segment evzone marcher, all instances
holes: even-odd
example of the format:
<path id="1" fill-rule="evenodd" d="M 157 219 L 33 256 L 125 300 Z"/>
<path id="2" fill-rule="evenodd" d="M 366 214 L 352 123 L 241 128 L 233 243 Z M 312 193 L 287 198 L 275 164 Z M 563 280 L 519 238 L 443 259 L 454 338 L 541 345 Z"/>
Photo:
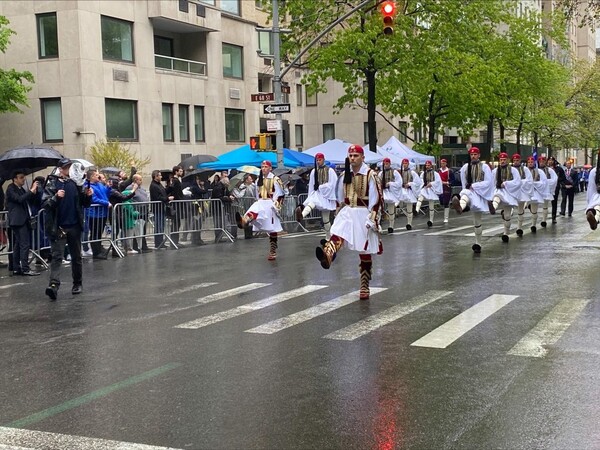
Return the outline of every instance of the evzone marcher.
<path id="1" fill-rule="evenodd" d="M 523 235 L 523 226 L 525 210 L 527 203 L 531 201 L 533 193 L 533 182 L 531 176 L 531 172 L 524 167 L 521 163 L 521 156 L 516 153 L 512 155 L 513 166 L 519 171 L 521 182 L 521 190 L 518 197 L 517 216 L 517 221 L 518 221 L 516 233 L 519 237 Z"/>
<path id="2" fill-rule="evenodd" d="M 320 210 L 327 239 L 329 238 L 331 225 L 331 213 L 336 210 L 337 206 L 336 197 L 336 190 L 337 176 L 334 170 L 325 164 L 325 156 L 321 153 L 315 154 L 315 166 L 310 174 L 308 186 L 308 194 L 307 198 L 303 204 L 303 210 L 299 206 L 296 210 L 296 218 L 299 222 L 303 219 L 309 216 L 314 208 Z"/>
<path id="3" fill-rule="evenodd" d="M 533 157 L 528 157 L 527 162 L 527 168 L 530 172 L 532 178 L 533 190 L 530 203 L 529 204 L 529 208 L 532 215 L 532 224 L 530 228 L 532 233 L 536 233 L 537 231 L 538 210 L 540 205 L 544 205 L 545 201 L 545 197 L 547 190 L 548 182 L 545 174 L 542 170 L 537 168 L 535 160 Z"/>
<path id="4" fill-rule="evenodd" d="M 499 154 L 499 165 L 492 172 L 492 177 L 494 181 L 495 190 L 492 202 L 492 210 L 501 209 L 501 213 L 504 228 L 502 236 L 502 241 L 506 243 L 509 241 L 509 237 L 513 207 L 518 207 L 518 198 L 521 188 L 521 179 L 518 170 L 508 163 L 508 154 L 504 152 Z"/>
<path id="5" fill-rule="evenodd" d="M 547 225 L 547 221 L 548 211 L 554 198 L 554 194 L 558 181 L 558 177 L 554 169 L 546 165 L 547 160 L 543 156 L 538 158 L 538 166 L 539 170 L 543 172 L 547 179 L 546 190 L 544 194 L 544 202 L 542 207 L 542 211 L 540 225 L 545 228 Z"/>
<path id="6" fill-rule="evenodd" d="M 470 162 L 463 165 L 460 172 L 461 182 L 463 188 L 460 193 L 460 199 L 456 197 L 452 200 L 452 206 L 460 215 L 468 206 L 472 212 L 474 226 L 475 242 L 471 248 L 477 254 L 481 253 L 482 219 L 482 213 L 494 212 L 492 204 L 492 200 L 494 192 L 494 184 L 491 170 L 487 164 L 480 162 L 480 151 L 476 146 L 469 149 Z"/>
<path id="7" fill-rule="evenodd" d="M 599 153 L 596 167 L 592 168 L 589 174 L 587 190 L 587 201 L 586 218 L 592 230 L 596 230 L 598 226 L 598 222 L 600 221 L 600 151 Z"/>
<path id="8" fill-rule="evenodd" d="M 277 236 L 283 229 L 281 223 L 280 216 L 281 206 L 285 195 L 281 179 L 272 173 L 272 163 L 266 160 L 261 163 L 261 170 L 258 178 L 256 182 L 258 200 L 254 202 L 242 217 L 239 212 L 236 215 L 237 224 L 240 229 L 252 225 L 254 231 L 260 231 L 269 233 L 269 249 L 268 260 L 275 260 L 277 256 L 278 241 Z"/>
<path id="9" fill-rule="evenodd" d="M 400 174 L 391 167 L 391 160 L 387 157 L 383 159 L 383 166 L 379 176 L 383 193 L 383 200 L 385 204 L 389 224 L 387 230 L 389 234 L 394 232 L 395 213 L 396 205 L 400 200 L 402 181 Z"/>
<path id="10" fill-rule="evenodd" d="M 421 179 L 415 170 L 410 169 L 410 165 L 409 160 L 405 158 L 402 161 L 402 165 L 399 171 L 402 181 L 402 185 L 400 197 L 400 201 L 405 204 L 407 220 L 406 230 L 412 230 L 413 208 L 418 200 L 422 184 Z"/>
<path id="11" fill-rule="evenodd" d="M 376 173 L 364 163 L 364 149 L 358 145 L 351 145 L 348 150 L 348 156 L 345 162 L 345 169 L 338 182 L 337 189 L 338 201 L 341 205 L 331 229 L 331 238 L 321 247 L 316 247 L 316 256 L 323 268 L 328 269 L 335 259 L 337 252 L 343 247 L 359 252 L 360 262 L 360 291 L 359 298 L 364 301 L 370 297 L 369 284 L 372 272 L 372 254 L 382 254 L 383 248 L 379 237 L 377 218 L 382 202 L 381 188 Z"/>
<path id="12" fill-rule="evenodd" d="M 450 203 L 452 190 L 452 186 L 454 182 L 454 174 L 447 166 L 447 159 L 440 159 L 440 169 L 438 169 L 438 173 L 440 177 L 442 184 L 443 191 L 439 198 L 440 203 L 444 209 L 444 223 L 448 223 L 449 219 Z"/>
<path id="13" fill-rule="evenodd" d="M 421 189 L 417 201 L 416 208 L 416 212 L 419 213 L 424 200 L 428 200 L 429 210 L 429 219 L 427 222 L 427 227 L 432 227 L 435 212 L 434 207 L 434 202 L 438 200 L 443 191 L 442 181 L 440 175 L 434 170 L 432 161 L 428 160 L 425 164 L 425 169 L 421 175 L 422 188 Z"/>

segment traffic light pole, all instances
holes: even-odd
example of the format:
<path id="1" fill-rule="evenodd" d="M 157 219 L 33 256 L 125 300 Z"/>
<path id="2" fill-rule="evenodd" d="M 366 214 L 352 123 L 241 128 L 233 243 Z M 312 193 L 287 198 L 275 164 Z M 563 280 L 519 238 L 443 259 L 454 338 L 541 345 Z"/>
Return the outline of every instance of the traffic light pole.
<path id="1" fill-rule="evenodd" d="M 272 0 L 273 20 L 273 26 L 272 30 L 273 40 L 274 66 L 273 88 L 274 94 L 274 99 L 276 104 L 282 104 L 281 73 L 280 48 L 280 36 L 279 19 L 278 0 Z M 276 135 L 277 167 L 280 168 L 284 167 L 283 152 L 283 145 L 282 114 L 278 112 L 276 115 L 277 126 Z"/>

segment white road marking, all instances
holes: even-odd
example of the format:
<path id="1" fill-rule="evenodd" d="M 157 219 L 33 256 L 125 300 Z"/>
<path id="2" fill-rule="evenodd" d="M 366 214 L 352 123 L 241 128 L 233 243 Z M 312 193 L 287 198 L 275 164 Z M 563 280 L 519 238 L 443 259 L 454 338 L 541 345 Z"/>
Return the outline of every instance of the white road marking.
<path id="1" fill-rule="evenodd" d="M 500 231 L 504 229 L 504 225 L 502 225 L 490 228 L 485 228 L 485 225 L 483 228 L 482 234 L 485 235 L 495 234 L 498 231 Z M 463 234 L 463 236 L 475 237 L 474 231 L 473 233 Z"/>
<path id="2" fill-rule="evenodd" d="M 484 300 L 478 303 L 411 344 L 413 346 L 436 348 L 445 348 L 487 318 L 518 297 L 519 296 L 494 294 Z"/>
<path id="3" fill-rule="evenodd" d="M 362 320 L 358 322 L 324 336 L 324 338 L 330 339 L 351 341 L 380 328 L 385 325 L 405 316 L 439 299 L 451 294 L 453 291 L 430 291 L 425 294 L 415 298 L 404 304 L 398 305 Z"/>
<path id="4" fill-rule="evenodd" d="M 281 293 L 276 295 L 228 310 L 178 325 L 174 328 L 189 329 L 197 329 L 203 327 L 261 309 L 265 308 L 272 305 L 286 301 L 326 287 L 325 285 L 308 285 L 300 288 Z"/>
<path id="5" fill-rule="evenodd" d="M 507 353 L 511 355 L 531 357 L 542 357 L 546 355 L 548 351 L 547 347 L 556 343 L 589 302 L 589 299 L 565 299 L 559 303 Z"/>
<path id="6" fill-rule="evenodd" d="M 247 292 L 264 287 L 271 285 L 271 283 L 251 283 L 246 285 L 213 294 L 197 299 L 196 301 L 201 304 L 206 304 L 239 294 Z"/>
<path id="7" fill-rule="evenodd" d="M 293 326 L 304 322 L 342 307 L 354 302 L 359 301 L 359 291 L 355 291 L 350 293 L 325 302 L 315 306 L 279 319 L 267 323 L 245 331 L 249 333 L 268 334 L 273 334 Z M 380 292 L 387 290 L 387 288 L 381 288 L 370 288 L 371 296 Z"/>
<path id="8" fill-rule="evenodd" d="M 205 282 L 207 283 L 202 283 L 185 287 L 185 288 L 178 289 L 167 293 L 166 296 L 172 296 L 181 294 L 190 291 L 206 287 L 210 287 L 219 283 L 213 282 Z"/>
<path id="9" fill-rule="evenodd" d="M 307 236 L 323 236 L 323 237 L 327 234 L 322 230 L 318 231 L 308 232 L 293 234 L 280 237 L 283 239 L 290 239 Z"/>
<path id="10" fill-rule="evenodd" d="M 452 233 L 455 232 L 473 227 L 473 225 L 466 225 L 468 226 L 463 226 L 455 228 L 448 229 L 441 231 L 429 233 L 426 233 L 423 235 L 428 236 L 435 236 Z"/>
<path id="11" fill-rule="evenodd" d="M 0 449 L 58 449 L 83 450 L 177 450 L 170 447 L 164 447 L 127 442 L 85 437 L 38 431 L 14 428 L 0 427 Z"/>
<path id="12" fill-rule="evenodd" d="M 12 284 L 3 286 L 0 286 L 0 289 L 6 289 L 17 286 L 24 285 L 27 283 L 16 283 Z"/>

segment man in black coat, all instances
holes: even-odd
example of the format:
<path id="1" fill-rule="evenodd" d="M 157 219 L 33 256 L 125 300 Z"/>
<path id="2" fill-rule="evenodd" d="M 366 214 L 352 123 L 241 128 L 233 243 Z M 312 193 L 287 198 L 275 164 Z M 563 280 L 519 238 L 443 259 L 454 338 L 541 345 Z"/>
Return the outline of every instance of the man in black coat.
<path id="1" fill-rule="evenodd" d="M 76 182 L 71 179 L 69 170 L 73 162 L 67 158 L 62 158 L 58 163 L 59 175 L 50 177 L 45 187 L 42 203 L 42 207 L 46 214 L 45 226 L 46 234 L 50 240 L 52 256 L 50 269 L 49 284 L 45 292 L 52 302 L 56 300 L 60 282 L 60 273 L 65 246 L 68 245 L 71 258 L 71 268 L 73 281 L 72 294 L 82 294 L 82 268 L 81 241 L 84 224 L 84 217 L 83 208 L 91 206 L 92 190 L 89 186 L 85 188 L 78 186 Z"/>
<path id="2" fill-rule="evenodd" d="M 158 170 L 154 170 L 151 175 L 153 177 L 149 187 L 150 199 L 153 202 L 158 201 L 163 203 L 157 207 L 158 206 L 153 205 L 155 227 L 154 232 L 155 248 L 157 249 L 161 247 L 163 243 L 164 237 L 165 216 L 167 204 L 174 198 L 168 195 L 166 189 L 162 183 L 162 173 Z"/>
<path id="3" fill-rule="evenodd" d="M 561 187 L 565 181 L 565 173 L 563 169 L 553 155 L 547 158 L 547 164 L 554 170 L 558 177 L 553 199 L 551 203 L 552 205 L 552 223 L 555 224 L 557 223 L 556 219 L 558 206 L 558 196 L 561 191 Z"/>
<path id="4" fill-rule="evenodd" d="M 30 269 L 28 259 L 31 243 L 30 209 L 29 202 L 33 201 L 36 195 L 38 187 L 38 182 L 34 181 L 29 191 L 24 188 L 25 180 L 25 172 L 16 170 L 13 176 L 12 183 L 7 187 L 6 196 L 6 201 L 8 224 L 11 230 L 13 242 L 12 248 L 13 252 L 12 262 L 13 275 L 35 276 L 40 274 Z"/>
<path id="5" fill-rule="evenodd" d="M 184 171 L 180 165 L 173 167 L 171 182 L 167 190 L 168 195 L 174 198 L 171 200 L 184 200 L 185 198 L 181 181 Z M 173 215 L 171 219 L 172 221 L 172 227 L 170 237 L 176 245 L 179 243 L 179 230 L 182 219 L 184 219 L 184 204 L 180 203 L 175 203 L 172 209 Z"/>

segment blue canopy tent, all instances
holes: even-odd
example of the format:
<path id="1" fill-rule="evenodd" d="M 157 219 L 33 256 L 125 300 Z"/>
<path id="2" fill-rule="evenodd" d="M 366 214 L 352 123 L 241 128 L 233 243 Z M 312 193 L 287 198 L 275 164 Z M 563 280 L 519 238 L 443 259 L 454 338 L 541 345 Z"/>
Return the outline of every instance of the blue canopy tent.
<path id="1" fill-rule="evenodd" d="M 217 157 L 217 161 L 203 163 L 198 165 L 198 168 L 217 170 L 225 170 L 234 169 L 243 165 L 249 165 L 259 167 L 263 160 L 268 160 L 272 162 L 273 167 L 277 167 L 277 154 L 274 152 L 258 152 L 250 149 L 250 145 L 245 145 Z M 291 168 L 295 168 L 313 165 L 315 163 L 313 157 L 293 150 L 284 149 L 284 166 Z"/>

